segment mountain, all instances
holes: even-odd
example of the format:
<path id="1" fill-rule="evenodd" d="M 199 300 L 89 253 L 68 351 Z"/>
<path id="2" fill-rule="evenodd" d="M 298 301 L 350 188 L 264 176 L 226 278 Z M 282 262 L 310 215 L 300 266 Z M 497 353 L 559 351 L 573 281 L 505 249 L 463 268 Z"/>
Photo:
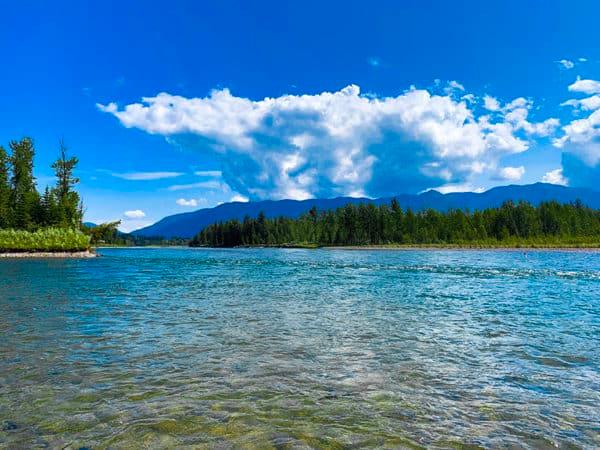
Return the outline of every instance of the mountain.
<path id="1" fill-rule="evenodd" d="M 207 225 L 217 222 L 236 218 L 241 220 L 246 216 L 255 217 L 262 211 L 268 217 L 275 217 L 279 216 L 296 217 L 306 212 L 314 205 L 320 210 L 335 209 L 351 203 L 359 203 L 388 204 L 393 197 L 375 199 L 341 197 L 330 199 L 326 199 L 263 201 L 243 203 L 239 202 L 226 203 L 215 207 L 165 217 L 153 225 L 134 231 L 133 235 L 146 237 L 161 236 L 167 238 L 177 237 L 190 238 Z M 510 200 L 517 202 L 523 200 L 535 205 L 545 201 L 555 200 L 562 203 L 568 203 L 579 199 L 586 205 L 595 209 L 600 209 L 600 193 L 588 189 L 574 188 L 542 183 L 527 185 L 513 185 L 497 187 L 481 193 L 468 192 L 443 194 L 433 190 L 416 195 L 404 194 L 395 197 L 403 208 L 410 208 L 416 211 L 430 208 L 441 211 L 452 209 L 465 209 L 474 210 L 500 206 L 504 202 Z"/>

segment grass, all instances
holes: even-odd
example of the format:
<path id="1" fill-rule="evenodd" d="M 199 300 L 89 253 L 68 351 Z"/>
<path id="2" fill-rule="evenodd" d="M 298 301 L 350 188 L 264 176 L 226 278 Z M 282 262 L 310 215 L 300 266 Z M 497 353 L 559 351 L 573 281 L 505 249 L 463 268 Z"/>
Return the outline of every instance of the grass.
<path id="1" fill-rule="evenodd" d="M 0 253 L 51 252 L 72 252 L 89 250 L 90 246 L 90 237 L 76 229 L 47 228 L 31 232 L 20 230 L 0 230 Z"/>

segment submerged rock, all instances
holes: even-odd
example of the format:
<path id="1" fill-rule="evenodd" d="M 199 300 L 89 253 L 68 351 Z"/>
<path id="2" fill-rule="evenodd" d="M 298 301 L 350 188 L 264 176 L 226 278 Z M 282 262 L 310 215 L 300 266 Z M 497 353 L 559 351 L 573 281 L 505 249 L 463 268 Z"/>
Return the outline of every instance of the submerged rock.
<path id="1" fill-rule="evenodd" d="M 8 420 L 2 423 L 2 431 L 12 431 L 18 429 L 19 427 L 16 422 Z"/>

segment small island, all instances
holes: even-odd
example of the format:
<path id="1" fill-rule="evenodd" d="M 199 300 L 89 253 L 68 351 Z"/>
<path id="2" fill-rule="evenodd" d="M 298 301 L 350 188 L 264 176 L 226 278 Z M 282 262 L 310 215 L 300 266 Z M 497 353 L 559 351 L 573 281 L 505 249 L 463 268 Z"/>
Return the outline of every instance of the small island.
<path id="1" fill-rule="evenodd" d="M 35 178 L 33 174 L 35 150 L 34 143 L 31 138 L 26 137 L 18 141 L 11 141 L 9 145 L 10 153 L 0 146 L 0 257 L 93 257 L 90 232 L 82 223 L 83 205 L 79 195 L 74 188 L 80 181 L 73 175 L 79 159 L 67 156 L 67 148 L 62 140 L 59 144 L 59 157 L 52 165 L 57 180 L 55 186 L 45 188 L 43 193 L 38 192 Z"/>

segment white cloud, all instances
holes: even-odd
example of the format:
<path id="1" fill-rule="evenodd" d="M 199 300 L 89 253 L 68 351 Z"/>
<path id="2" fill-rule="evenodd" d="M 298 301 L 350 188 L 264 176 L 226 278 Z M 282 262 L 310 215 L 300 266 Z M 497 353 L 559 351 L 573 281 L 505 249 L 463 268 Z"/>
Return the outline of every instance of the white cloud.
<path id="1" fill-rule="evenodd" d="M 465 91 L 465 89 L 463 85 L 454 80 L 451 80 L 449 83 L 449 87 L 453 88 L 458 90 Z"/>
<path id="2" fill-rule="evenodd" d="M 570 99 L 561 104 L 575 107 L 579 117 L 562 127 L 563 135 L 553 140 L 554 147 L 562 149 L 562 172 L 549 172 L 546 176 L 559 181 L 568 181 L 571 186 L 578 186 L 597 187 L 600 174 L 600 81 L 589 79 L 582 79 L 578 77 L 576 81 L 568 87 L 568 91 L 589 95 L 582 99 Z M 588 116 L 580 117 L 583 112 L 588 112 Z"/>
<path id="3" fill-rule="evenodd" d="M 460 91 L 464 92 L 465 90 L 464 86 L 456 81 L 454 80 L 450 80 L 452 81 L 449 81 L 446 88 L 444 88 L 444 92 L 448 95 L 452 95 L 455 91 Z"/>
<path id="4" fill-rule="evenodd" d="M 146 217 L 146 215 L 143 210 L 136 210 L 124 211 L 123 216 L 129 219 L 140 219 Z"/>
<path id="5" fill-rule="evenodd" d="M 205 171 L 196 171 L 195 170 L 194 175 L 204 177 L 220 178 L 222 176 L 222 172 L 221 171 L 211 170 L 207 170 Z"/>
<path id="6" fill-rule="evenodd" d="M 238 194 L 235 195 L 230 198 L 230 202 L 248 202 L 249 200 L 248 198 L 242 195 Z"/>
<path id="7" fill-rule="evenodd" d="M 198 201 L 195 199 L 189 199 L 189 200 L 182 198 L 176 200 L 176 204 L 180 206 L 189 207 L 195 207 L 198 205 Z"/>
<path id="8" fill-rule="evenodd" d="M 577 61 L 582 62 L 586 62 L 588 61 L 587 58 L 581 57 L 577 59 L 579 60 Z"/>
<path id="9" fill-rule="evenodd" d="M 600 163 L 600 97 L 594 94 L 600 94 L 600 82 L 595 80 L 578 78 L 575 82 L 568 87 L 569 91 L 587 94 L 591 96 L 583 99 L 570 99 L 563 103 L 563 105 L 569 105 L 587 111 L 593 111 L 586 117 L 573 120 L 562 128 L 563 136 L 554 140 L 554 145 L 559 148 L 563 149 L 566 154 L 573 156 L 588 166 L 592 168 Z M 570 174 L 567 174 L 567 178 L 571 179 Z"/>
<path id="10" fill-rule="evenodd" d="M 485 189 L 482 187 L 477 187 L 471 183 L 460 183 L 456 184 L 447 184 L 433 189 L 443 194 L 462 192 L 474 192 L 479 193 L 484 192 Z"/>
<path id="11" fill-rule="evenodd" d="M 234 96 L 227 89 L 215 90 L 206 98 L 188 98 L 162 93 L 119 109 L 116 104 L 98 105 L 101 110 L 116 116 L 124 126 L 140 128 L 150 133 L 160 134 L 181 145 L 211 150 L 221 159 L 223 180 L 233 190 L 248 198 L 306 198 L 344 195 L 377 196 L 391 194 L 390 189 L 400 192 L 417 192 L 430 187 L 468 182 L 473 175 L 495 168 L 502 156 L 527 150 L 532 143 L 527 136 L 544 136 L 550 134 L 559 122 L 555 118 L 537 123 L 528 120 L 532 102 L 521 97 L 500 107 L 495 114 L 478 116 L 468 102 L 455 99 L 452 94 L 436 95 L 415 87 L 396 97 L 361 96 L 359 86 L 351 85 L 339 91 L 308 95 L 288 95 L 256 101 Z M 219 187 L 194 184 L 170 186 L 170 190 Z M 464 89 L 458 82 L 450 83 L 454 90 Z M 202 144 L 188 137 L 198 135 Z"/>
<path id="12" fill-rule="evenodd" d="M 574 92 L 579 92 L 587 94 L 600 94 L 600 81 L 593 80 L 589 79 L 582 79 L 579 77 L 577 77 L 576 81 L 568 87 L 569 91 Z"/>
<path id="13" fill-rule="evenodd" d="M 185 184 L 173 185 L 166 188 L 170 191 L 176 191 L 194 189 L 219 189 L 223 188 L 223 184 L 217 181 L 211 181 L 207 181 Z"/>
<path id="14" fill-rule="evenodd" d="M 600 95 L 593 95 L 583 99 L 570 99 L 562 103 L 561 106 L 571 106 L 577 109 L 581 109 L 585 111 L 600 109 Z"/>
<path id="15" fill-rule="evenodd" d="M 542 177 L 542 182 L 547 183 L 560 185 L 564 185 L 564 186 L 568 185 L 568 181 L 563 175 L 563 168 L 559 168 L 548 172 Z"/>
<path id="16" fill-rule="evenodd" d="M 476 96 L 473 94 L 466 94 L 461 97 L 461 100 L 467 101 L 469 103 L 475 103 L 476 101 Z"/>
<path id="17" fill-rule="evenodd" d="M 111 175 L 115 177 L 127 180 L 139 181 L 143 181 L 165 179 L 178 177 L 184 175 L 184 173 L 178 172 L 139 172 L 121 173 L 117 173 L 111 172 Z"/>
<path id="18" fill-rule="evenodd" d="M 519 166 L 517 167 L 501 167 L 498 173 L 498 178 L 502 180 L 514 182 L 514 181 L 518 181 L 522 178 L 525 173 L 525 166 Z"/>
<path id="19" fill-rule="evenodd" d="M 500 109 L 500 104 L 497 99 L 491 96 L 487 95 L 485 95 L 483 99 L 484 101 L 484 108 L 490 111 L 499 111 Z"/>
<path id="20" fill-rule="evenodd" d="M 589 166 L 594 166 L 600 162 L 600 108 L 585 118 L 573 120 L 562 128 L 564 135 L 553 142 L 555 146 L 575 155 Z"/>
<path id="21" fill-rule="evenodd" d="M 517 98 L 506 104 L 502 105 L 496 98 L 486 95 L 484 98 L 484 108 L 494 113 L 503 120 L 499 125 L 505 128 L 503 135 L 510 140 L 516 131 L 522 131 L 531 136 L 547 137 L 554 133 L 560 123 L 558 119 L 554 118 L 550 118 L 540 122 L 530 122 L 528 119 L 529 113 L 533 106 L 533 101 L 521 97 Z"/>
<path id="22" fill-rule="evenodd" d="M 574 68 L 575 64 L 571 61 L 566 59 L 561 59 L 563 60 L 555 61 L 565 69 L 570 69 Z"/>

